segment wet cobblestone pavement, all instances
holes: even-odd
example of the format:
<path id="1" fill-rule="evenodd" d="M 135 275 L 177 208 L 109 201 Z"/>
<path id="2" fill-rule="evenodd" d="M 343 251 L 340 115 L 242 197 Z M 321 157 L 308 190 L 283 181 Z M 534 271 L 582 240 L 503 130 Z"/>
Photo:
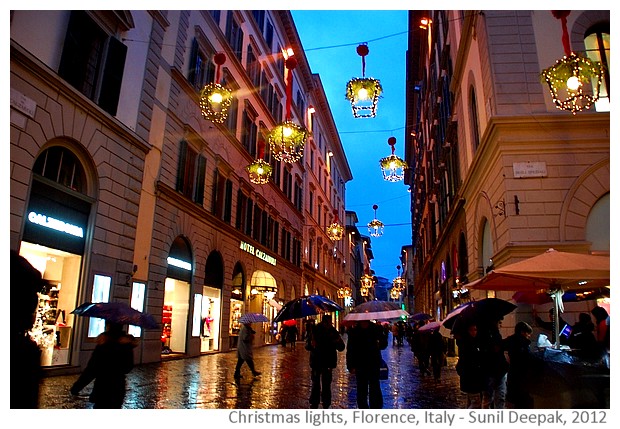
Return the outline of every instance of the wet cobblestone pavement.
<path id="1" fill-rule="evenodd" d="M 138 365 L 127 375 L 128 392 L 123 407 L 130 409 L 299 409 L 308 408 L 308 399 L 311 387 L 308 353 L 299 341 L 294 349 L 273 345 L 254 348 L 255 366 L 263 374 L 255 379 L 246 366 L 242 368 L 243 378 L 236 383 L 233 376 L 236 359 L 236 352 L 217 353 L 194 358 L 167 360 L 157 363 Z M 464 398 L 458 389 L 458 377 L 454 367 L 457 358 L 448 358 L 448 365 L 442 369 L 442 379 L 436 382 L 432 376 L 421 376 L 408 344 L 399 347 L 390 345 L 382 353 L 389 367 L 389 379 L 381 382 L 384 399 L 384 409 L 449 409 L 464 408 Z M 39 408 L 48 409 L 72 409 L 93 408 L 87 396 L 93 384 L 87 387 L 79 397 L 72 396 L 68 391 L 79 375 L 67 375 L 44 378 L 41 383 Z M 332 409 L 356 409 L 355 379 L 346 369 L 344 352 L 339 354 L 338 368 L 334 369 L 332 389 Z"/>

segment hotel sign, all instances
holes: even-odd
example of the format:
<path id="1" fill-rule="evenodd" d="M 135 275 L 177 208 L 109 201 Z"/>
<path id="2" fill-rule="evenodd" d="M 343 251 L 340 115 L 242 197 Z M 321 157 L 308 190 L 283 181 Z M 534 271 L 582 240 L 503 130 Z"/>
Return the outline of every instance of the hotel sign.
<path id="1" fill-rule="evenodd" d="M 547 177 L 547 169 L 546 162 L 513 162 L 513 174 L 514 178 Z"/>
<path id="2" fill-rule="evenodd" d="M 240 243 L 240 249 L 274 266 L 276 266 L 276 258 L 272 256 L 267 254 L 259 249 L 256 248 L 250 244 L 242 241 Z"/>

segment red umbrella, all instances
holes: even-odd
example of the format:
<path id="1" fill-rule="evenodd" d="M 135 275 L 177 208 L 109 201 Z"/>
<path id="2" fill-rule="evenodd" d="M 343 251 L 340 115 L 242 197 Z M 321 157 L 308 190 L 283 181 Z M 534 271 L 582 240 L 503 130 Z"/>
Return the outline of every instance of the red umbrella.
<path id="1" fill-rule="evenodd" d="M 292 326 L 297 324 L 297 321 L 294 319 L 289 319 L 282 322 L 282 324 L 286 326 Z"/>

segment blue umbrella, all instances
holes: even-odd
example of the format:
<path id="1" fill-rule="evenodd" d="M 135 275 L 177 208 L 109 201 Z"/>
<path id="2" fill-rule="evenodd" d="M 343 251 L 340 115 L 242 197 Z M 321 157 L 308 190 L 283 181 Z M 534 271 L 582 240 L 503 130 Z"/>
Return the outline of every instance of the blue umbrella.
<path id="1" fill-rule="evenodd" d="M 343 308 L 335 302 L 321 295 L 310 295 L 298 298 L 288 302 L 283 306 L 275 317 L 273 322 L 281 322 L 286 320 L 302 318 L 309 316 L 316 315 L 323 312 L 327 313 L 337 311 L 343 311 Z"/>
<path id="2" fill-rule="evenodd" d="M 268 322 L 269 320 L 264 314 L 260 313 L 245 313 L 239 318 L 239 322 L 244 324 L 247 323 L 257 323 Z"/>

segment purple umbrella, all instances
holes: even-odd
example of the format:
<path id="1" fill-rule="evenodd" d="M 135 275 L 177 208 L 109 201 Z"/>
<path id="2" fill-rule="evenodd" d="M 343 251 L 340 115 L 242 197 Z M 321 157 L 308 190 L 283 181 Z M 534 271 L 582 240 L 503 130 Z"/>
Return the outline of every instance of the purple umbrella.
<path id="1" fill-rule="evenodd" d="M 159 327 L 153 316 L 147 313 L 143 313 L 122 302 L 107 302 L 93 303 L 87 302 L 74 309 L 71 313 L 82 316 L 100 318 L 112 323 L 140 326 L 146 329 L 155 329 Z"/>

